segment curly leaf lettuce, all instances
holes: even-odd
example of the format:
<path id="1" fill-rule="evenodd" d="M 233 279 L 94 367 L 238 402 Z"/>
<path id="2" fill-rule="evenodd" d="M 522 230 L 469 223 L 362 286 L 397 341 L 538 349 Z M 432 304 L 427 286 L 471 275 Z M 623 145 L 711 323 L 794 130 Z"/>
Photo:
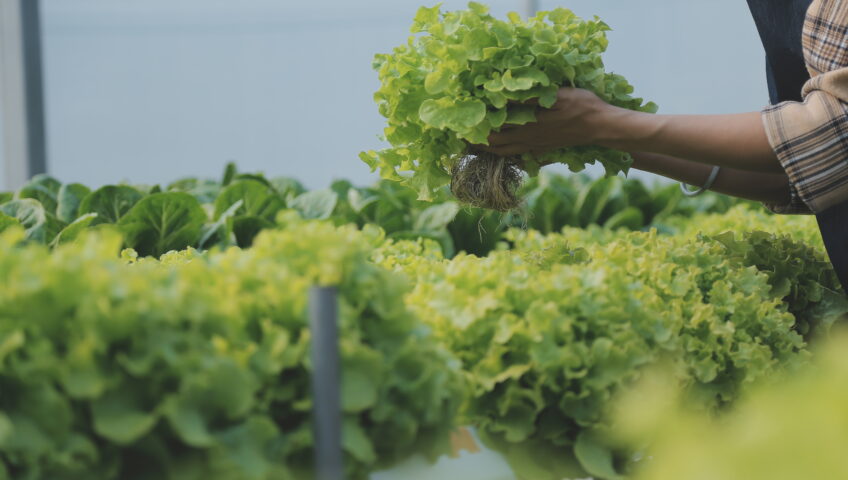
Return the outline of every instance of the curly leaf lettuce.
<path id="1" fill-rule="evenodd" d="M 363 152 L 359 157 L 385 178 L 400 180 L 417 191 L 420 199 L 431 200 L 435 190 L 449 182 L 451 168 L 468 150 L 468 144 L 486 144 L 488 135 L 506 124 L 525 124 L 535 121 L 535 108 L 514 104 L 535 98 L 541 107 L 551 107 L 555 102 L 558 89 L 564 85 L 590 89 L 609 103 L 629 109 L 654 112 L 657 106 L 630 96 L 634 89 L 624 78 L 606 71 L 601 56 L 609 44 L 605 34 L 610 28 L 599 19 L 583 20 L 570 11 L 560 8 L 524 20 L 512 12 L 506 21 L 493 18 L 485 5 L 471 1 L 467 10 L 442 13 L 439 6 L 420 8 L 414 19 L 409 40 L 389 54 L 377 54 L 374 63 L 382 85 L 374 96 L 380 112 L 388 120 L 384 134 L 391 147 L 378 152 Z M 549 163 L 565 163 L 574 172 L 598 160 L 611 175 L 628 169 L 632 159 L 626 153 L 591 146 L 560 149 L 537 155 L 527 154 L 523 157 L 525 168 L 532 172 Z"/>
<path id="2" fill-rule="evenodd" d="M 804 363 L 808 355 L 803 337 L 794 330 L 796 320 L 771 285 L 768 273 L 729 257 L 720 242 L 703 238 L 660 236 L 655 231 L 618 234 L 608 241 L 534 232 L 513 230 L 508 235 L 514 250 L 493 252 L 484 258 L 461 254 L 450 260 L 427 254 L 410 255 L 410 246 L 386 247 L 375 260 L 386 267 L 405 272 L 416 286 L 406 297 L 406 304 L 432 327 L 435 336 L 459 358 L 472 384 L 472 397 L 463 410 L 467 421 L 475 426 L 486 444 L 502 452 L 519 477 L 546 480 L 591 477 L 612 480 L 627 472 L 630 454 L 604 442 L 611 427 L 608 414 L 613 398 L 640 378 L 644 370 L 660 363 L 672 365 L 678 382 L 702 409 L 716 409 L 738 398 L 746 384 Z"/>

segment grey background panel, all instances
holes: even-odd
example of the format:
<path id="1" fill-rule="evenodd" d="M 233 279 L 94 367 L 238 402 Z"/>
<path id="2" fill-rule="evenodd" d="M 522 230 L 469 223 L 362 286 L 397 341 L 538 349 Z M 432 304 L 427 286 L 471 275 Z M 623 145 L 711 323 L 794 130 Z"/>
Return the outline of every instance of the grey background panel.
<path id="1" fill-rule="evenodd" d="M 377 137 L 384 126 L 371 97 L 378 84 L 370 63 L 374 53 L 385 52 L 405 41 L 411 19 L 422 0 L 323 1 L 227 0 L 42 0 L 47 115 L 49 170 L 65 181 L 82 181 L 93 185 L 130 180 L 137 183 L 164 182 L 184 175 L 218 176 L 226 161 L 235 160 L 243 170 L 298 177 L 313 189 L 325 186 L 334 178 L 346 178 L 365 184 L 375 178 L 356 156 L 361 150 L 381 147 Z M 653 100 L 667 113 L 718 113 L 757 110 L 767 102 L 761 47 L 744 1 L 681 2 L 674 0 L 577 0 L 561 2 L 542 0 L 539 7 L 569 6 L 582 16 L 599 15 L 613 27 L 606 65 L 635 83 L 637 93 Z M 522 9 L 522 0 L 491 1 L 495 15 Z M 446 1 L 444 8 L 464 8 L 465 1 Z"/>
<path id="2" fill-rule="evenodd" d="M 5 191 L 6 179 L 4 157 L 4 147 L 2 131 L 3 131 L 3 124 L 2 115 L 0 115 L 0 191 Z M 0 111 L 2 111 L 2 101 L 0 101 Z"/>
<path id="3" fill-rule="evenodd" d="M 571 0 L 563 1 L 539 0 L 539 8 L 544 10 L 562 6 L 570 8 L 585 19 L 598 14 L 613 30 L 608 32 L 609 46 L 604 60 L 609 69 L 626 76 L 636 89 L 636 94 L 657 103 L 662 114 L 721 114 L 760 110 L 768 104 L 764 53 L 757 31 L 746 2 L 739 0 L 715 0 L 707 2 L 682 2 L 678 0 Z M 630 175 L 648 180 L 667 181 L 664 177 L 633 170 Z M 590 167 L 589 171 L 597 175 L 603 169 Z M 559 166 L 552 169 L 567 173 L 567 168 Z"/>
<path id="4" fill-rule="evenodd" d="M 1 0 L 0 5 L 0 96 L 3 102 L 2 116 L 5 128 L 2 132 L 4 138 L 4 168 L 8 186 L 13 188 L 22 184 L 33 175 L 46 172 L 46 151 L 42 80 L 41 41 L 38 1 L 20 0 Z"/>

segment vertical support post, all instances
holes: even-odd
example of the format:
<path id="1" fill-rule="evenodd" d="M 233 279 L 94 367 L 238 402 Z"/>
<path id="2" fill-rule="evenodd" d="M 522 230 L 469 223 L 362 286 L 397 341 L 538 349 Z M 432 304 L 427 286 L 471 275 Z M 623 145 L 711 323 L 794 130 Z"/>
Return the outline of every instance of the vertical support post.
<path id="1" fill-rule="evenodd" d="M 533 16 L 538 12 L 539 8 L 539 0 L 523 0 L 525 17 L 529 18 Z"/>
<path id="2" fill-rule="evenodd" d="M 2 116 L 5 172 L 7 188 L 16 189 L 28 180 L 33 175 L 46 172 L 46 137 L 45 133 L 39 0 L 0 0 L 0 104 Z"/>
<path id="3" fill-rule="evenodd" d="M 315 441 L 315 468 L 317 480 L 343 480 L 344 473 L 341 440 L 342 433 L 340 356 L 338 338 L 338 293 L 335 287 L 313 287 L 309 293 L 309 316 L 312 345 L 311 358 L 313 369 L 312 387 L 313 395 L 313 418 Z"/>

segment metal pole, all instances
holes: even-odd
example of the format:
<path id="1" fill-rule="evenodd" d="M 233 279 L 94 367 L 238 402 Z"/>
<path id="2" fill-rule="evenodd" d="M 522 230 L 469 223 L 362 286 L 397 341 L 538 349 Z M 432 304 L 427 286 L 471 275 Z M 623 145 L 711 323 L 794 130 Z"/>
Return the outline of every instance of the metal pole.
<path id="1" fill-rule="evenodd" d="M 316 479 L 321 480 L 343 480 L 344 474 L 341 442 L 342 430 L 340 376 L 340 358 L 338 340 L 338 293 L 335 287 L 313 287 L 309 293 L 309 317 L 312 346 L 311 355 L 313 370 L 312 382 L 313 400 L 313 418 L 315 441 L 315 461 Z"/>
<path id="2" fill-rule="evenodd" d="M 0 0 L 0 107 L 2 111 L 3 138 L 6 187 L 15 190 L 33 175 L 46 172 L 46 147 L 44 119 L 44 111 L 39 0 Z"/>
<path id="3" fill-rule="evenodd" d="M 525 16 L 529 18 L 533 16 L 538 12 L 539 8 L 539 4 L 538 0 L 523 0 Z"/>

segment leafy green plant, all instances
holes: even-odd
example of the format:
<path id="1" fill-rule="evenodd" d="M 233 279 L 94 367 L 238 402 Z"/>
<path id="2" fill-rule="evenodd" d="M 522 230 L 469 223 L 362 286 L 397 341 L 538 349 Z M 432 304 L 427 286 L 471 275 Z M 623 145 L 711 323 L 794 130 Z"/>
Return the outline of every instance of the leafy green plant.
<path id="1" fill-rule="evenodd" d="M 504 453 L 521 478 L 547 479 L 595 477 L 613 480 L 629 467 L 629 452 L 617 450 L 604 442 L 613 396 L 639 378 L 642 370 L 660 362 L 671 362 L 679 382 L 704 409 L 716 408 L 734 400 L 747 383 L 806 361 L 805 343 L 793 329 L 795 320 L 771 286 L 767 274 L 741 262 L 728 261 L 723 246 L 714 241 L 660 236 L 655 232 L 619 234 L 606 244 L 570 242 L 556 235 L 544 237 L 535 232 L 512 231 L 511 236 L 516 250 L 495 252 L 484 258 L 460 255 L 452 260 L 410 256 L 406 247 L 401 248 L 401 259 L 382 251 L 380 263 L 408 273 L 416 287 L 407 297 L 407 304 L 431 325 L 438 338 L 460 358 L 473 386 L 472 399 L 466 407 L 466 416 L 488 444 Z"/>
<path id="2" fill-rule="evenodd" d="M 825 336 L 833 323 L 842 319 L 848 310 L 848 300 L 827 257 L 814 218 L 810 216 L 775 216 L 760 210 L 751 210 L 745 205 L 739 205 L 723 214 L 699 214 L 685 222 L 676 221 L 670 229 L 678 233 L 665 236 L 679 246 L 702 243 L 713 243 L 719 246 L 721 255 L 729 262 L 741 267 L 754 268 L 766 275 L 772 288 L 771 295 L 782 299 L 786 308 L 795 318 L 794 329 L 808 339 Z M 516 252 L 547 252 L 565 244 L 578 248 L 603 245 L 621 241 L 627 235 L 594 226 L 588 229 L 566 228 L 559 234 L 542 236 L 535 232 L 509 231 L 505 236 Z"/>
<path id="3" fill-rule="evenodd" d="M 751 389 L 748 395 L 729 411 L 717 416 L 694 408 L 669 379 L 668 373 L 657 373 L 641 383 L 639 387 L 622 399 L 618 408 L 615 436 L 621 442 L 643 450 L 643 458 L 632 478 L 636 480 L 669 480 L 703 478 L 733 480 L 788 480 L 802 478 L 848 478 L 848 467 L 844 460 L 844 446 L 848 441 L 848 384 L 845 380 L 848 376 L 847 342 L 843 334 L 815 353 L 815 363 L 797 372 L 779 376 Z"/>
<path id="4" fill-rule="evenodd" d="M 165 187 L 164 191 L 179 191 L 191 194 L 203 204 L 213 204 L 220 193 L 223 184 L 213 179 L 201 179 L 193 178 L 185 178 L 172 182 Z"/>
<path id="5" fill-rule="evenodd" d="M 78 218 L 80 206 L 84 198 L 90 194 L 90 189 L 84 185 L 78 183 L 62 184 L 57 194 L 57 198 L 56 215 L 58 219 L 65 223 L 70 223 Z"/>
<path id="6" fill-rule="evenodd" d="M 0 212 L 0 232 L 12 226 L 21 225 L 17 218 L 8 215 L 8 214 Z"/>
<path id="7" fill-rule="evenodd" d="M 539 217 L 529 219 L 458 207 L 444 192 L 441 203 L 420 202 L 413 191 L 389 180 L 361 189 L 341 180 L 312 196 L 286 180 L 270 181 L 259 175 L 240 174 L 232 166 L 221 183 L 184 179 L 172 191 L 124 186 L 87 193 L 81 188 L 65 189 L 93 210 L 67 224 L 57 217 L 64 186 L 57 187 L 56 211 L 50 212 L 35 198 L 12 199 L 0 205 L 0 327 L 0 393 L 0 423 L 0 478 L 132 478 L 180 476 L 229 479 L 302 478 L 309 475 L 311 456 L 308 337 L 304 319 L 306 290 L 312 284 L 337 284 L 342 292 L 345 434 L 348 471 L 354 479 L 414 452 L 440 453 L 460 403 L 464 404 L 464 422 L 473 423 L 489 445 L 503 452 L 520 475 L 541 480 L 567 475 L 613 479 L 632 468 L 630 451 L 609 443 L 611 400 L 655 364 L 668 363 L 693 403 L 710 410 L 733 402 L 751 381 L 806 362 L 805 333 L 822 332 L 841 315 L 844 300 L 826 263 L 813 218 L 776 217 L 740 204 L 722 215 L 697 212 L 724 208 L 708 202 L 688 204 L 686 220 L 650 206 L 672 198 L 671 192 L 624 179 L 542 176 L 528 184 Z M 649 222 L 666 222 L 664 231 L 633 232 L 617 215 L 636 210 Z M 486 257 L 454 253 L 479 243 L 483 229 Z M 562 227 L 584 216 L 588 228 Z M 509 229 L 526 220 L 539 230 Z M 93 226 L 100 213 L 117 219 Z M 329 217 L 323 221 L 304 221 L 303 216 Z"/>
<path id="8" fill-rule="evenodd" d="M 107 185 L 92 192 L 81 200 L 78 210 L 78 215 L 93 213 L 97 214 L 97 219 L 93 224 L 106 223 L 116 223 L 137 203 L 144 197 L 144 194 L 137 189 L 126 185 Z"/>
<path id="9" fill-rule="evenodd" d="M 203 226 L 195 238 L 180 235 L 181 243 L 170 243 L 168 247 L 181 249 L 189 246 L 202 249 L 235 245 L 248 248 L 257 234 L 264 229 L 273 228 L 275 215 L 282 209 L 292 209 L 308 219 L 330 219 L 336 224 L 376 225 L 384 229 L 389 237 L 401 239 L 429 238 L 437 241 L 448 258 L 461 251 L 484 257 L 506 240 L 505 233 L 510 227 L 531 228 L 546 233 L 556 233 L 569 226 L 640 230 L 655 226 L 665 233 L 685 231 L 693 224 L 734 225 L 731 217 L 721 220 L 703 218 L 697 222 L 689 222 L 688 217 L 704 213 L 723 212 L 740 202 L 727 197 L 709 193 L 695 199 L 684 198 L 674 185 L 648 187 L 640 181 L 616 177 L 592 179 L 584 175 L 555 175 L 544 173 L 526 182 L 522 191 L 525 201 L 520 211 L 504 214 L 480 208 L 459 207 L 446 188 L 438 190 L 433 202 L 418 201 L 415 192 L 393 181 L 382 180 L 370 186 L 360 187 L 339 179 L 327 189 L 307 192 L 297 181 L 284 177 L 267 179 L 261 174 L 239 173 L 234 165 L 228 165 L 222 181 L 186 178 L 171 183 L 164 190 L 156 186 L 108 185 L 92 191 L 80 183 L 63 184 L 47 176 L 38 176 L 16 193 L 0 198 L 0 203 L 13 215 L 27 216 L 30 240 L 54 245 L 64 228 L 73 231 L 105 224 L 118 224 L 139 201 L 157 193 L 183 193 L 195 199 L 204 210 Z M 760 229 L 772 221 L 782 225 L 782 217 L 763 214 L 755 217 Z M 141 237 L 134 235 L 125 237 L 128 246 L 147 253 L 148 247 L 135 244 Z M 49 209 L 36 198 L 38 192 L 53 209 Z M 26 205 L 23 209 L 19 203 L 9 203 L 16 196 Z M 64 234 L 61 241 L 68 241 L 73 235 Z"/>
<path id="10" fill-rule="evenodd" d="M 73 241 L 88 229 L 97 217 L 97 213 L 88 213 L 79 217 L 70 223 L 59 232 L 50 243 L 50 246 L 54 247 L 61 244 Z"/>
<path id="11" fill-rule="evenodd" d="M 543 233 L 557 233 L 565 227 L 576 227 L 585 228 L 591 225 L 599 225 L 612 230 L 623 228 L 630 230 L 641 230 L 652 226 L 669 233 L 675 231 L 667 222 L 686 224 L 689 217 L 701 213 L 723 213 L 736 205 L 745 205 L 755 208 L 753 203 L 710 192 L 694 198 L 684 197 L 677 184 L 655 185 L 649 188 L 640 180 L 623 178 L 619 176 L 593 179 L 585 175 L 555 175 L 543 173 L 537 177 L 529 180 L 523 188 L 524 205 L 518 218 L 526 219 L 526 225 Z M 523 226 L 516 222 L 514 226 Z"/>
<path id="12" fill-rule="evenodd" d="M 269 183 L 253 179 L 240 179 L 230 183 L 220 191 L 219 195 L 214 200 L 214 209 L 213 218 L 215 222 L 211 228 L 217 233 L 219 242 L 225 241 L 230 235 L 234 235 L 237 245 L 244 247 L 249 246 L 256 235 L 261 229 L 271 227 L 278 212 L 286 206 L 285 201 Z"/>
<path id="13" fill-rule="evenodd" d="M 58 205 L 58 196 L 61 185 L 59 181 L 45 174 L 39 174 L 32 177 L 17 193 L 17 198 L 29 198 L 37 200 L 44 208 L 48 212 L 55 212 Z"/>
<path id="14" fill-rule="evenodd" d="M 325 219 L 330 218 L 334 211 L 338 200 L 338 195 L 331 190 L 316 190 L 303 193 L 293 198 L 290 202 L 290 207 L 298 211 L 304 219 Z"/>
<path id="15" fill-rule="evenodd" d="M 690 215 L 682 215 L 666 218 L 663 222 L 663 228 L 658 229 L 662 232 L 689 237 L 700 234 L 709 235 L 718 235 L 728 231 L 740 233 L 748 231 L 763 231 L 778 235 L 784 235 L 790 237 L 793 241 L 808 245 L 824 253 L 824 245 L 814 216 L 808 215 L 774 215 L 762 208 L 751 208 L 748 204 L 734 205 L 722 214 L 716 214 L 709 212 L 694 213 Z"/>
<path id="16" fill-rule="evenodd" d="M 487 144 L 488 135 L 506 124 L 521 125 L 535 120 L 535 106 L 512 103 L 536 99 L 541 107 L 553 106 L 559 87 L 572 86 L 590 89 L 607 101 L 625 108 L 654 112 L 656 107 L 631 96 L 633 89 L 622 76 L 605 72 L 601 57 L 607 46 L 606 31 L 610 28 L 598 19 L 583 21 L 569 10 L 561 9 L 540 13 L 525 21 L 513 12 L 507 21 L 495 19 L 481 3 L 469 2 L 467 10 L 442 13 L 439 6 L 419 9 L 412 24 L 410 42 L 395 48 L 391 54 L 377 54 L 374 63 L 382 85 L 374 97 L 388 124 L 384 136 L 393 146 L 379 152 L 365 152 L 359 157 L 384 178 L 401 181 L 415 190 L 420 199 L 431 200 L 436 190 L 450 181 L 451 173 L 463 157 L 470 153 L 469 144 Z M 631 159 L 627 154 L 597 147 L 579 147 L 557 150 L 539 155 L 524 154 L 521 166 L 534 172 L 544 165 L 557 162 L 566 164 L 574 171 L 583 170 L 586 164 L 600 161 L 611 175 L 628 169 Z"/>
<path id="17" fill-rule="evenodd" d="M 199 202 L 189 194 L 181 192 L 163 192 L 149 195 L 138 202 L 119 220 L 118 225 L 124 234 L 128 245 L 132 245 L 140 254 L 158 257 L 171 250 L 179 250 L 196 242 L 207 217 Z"/>
<path id="18" fill-rule="evenodd" d="M 0 212 L 9 217 L 14 219 L 26 229 L 26 238 L 38 242 L 44 242 L 46 237 L 45 233 L 47 220 L 45 211 L 42 205 L 36 200 L 29 198 L 13 200 L 0 205 Z"/>
<path id="19" fill-rule="evenodd" d="M 825 336 L 832 324 L 848 314 L 848 299 L 825 253 L 812 246 L 794 241 L 788 235 L 778 235 L 761 231 L 753 231 L 738 235 L 731 231 L 703 239 L 716 241 L 724 247 L 724 253 L 728 260 L 755 267 L 768 275 L 773 295 L 783 299 L 796 319 L 795 328 L 802 334 L 809 337 L 816 335 Z"/>
<path id="20" fill-rule="evenodd" d="M 347 478 L 365 479 L 368 473 L 416 452 L 434 456 L 444 451 L 466 389 L 454 359 L 432 339 L 401 299 L 409 287 L 400 277 L 367 261 L 371 250 L 384 239 L 376 229 L 363 232 L 322 222 L 304 222 L 291 215 L 283 216 L 284 230 L 265 229 L 248 250 L 232 249 L 201 254 L 193 250 L 169 253 L 157 260 L 126 249 L 119 258 L 123 239 L 109 227 L 100 227 L 54 249 L 23 241 L 23 230 L 14 227 L 0 235 L 0 332 L 0 479 L 114 479 L 179 478 L 299 480 L 312 477 L 312 432 L 307 291 L 311 285 L 337 285 L 340 293 L 340 347 L 342 362 L 343 443 Z M 170 207 L 189 194 L 173 192 L 149 195 L 124 218 L 131 219 L 161 205 Z"/>

